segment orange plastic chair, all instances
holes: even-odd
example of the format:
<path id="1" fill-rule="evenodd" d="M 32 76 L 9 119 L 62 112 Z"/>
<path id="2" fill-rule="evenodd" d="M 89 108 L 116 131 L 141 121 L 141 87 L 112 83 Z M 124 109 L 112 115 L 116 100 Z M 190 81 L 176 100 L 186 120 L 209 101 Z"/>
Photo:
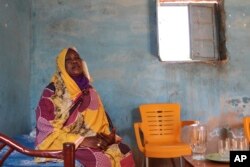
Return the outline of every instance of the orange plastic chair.
<path id="1" fill-rule="evenodd" d="M 190 145 L 185 143 L 181 141 L 181 129 L 183 126 L 190 125 L 197 122 L 193 120 L 187 121 L 181 121 L 180 116 L 180 105 L 177 103 L 161 103 L 159 104 L 143 104 L 139 106 L 140 115 L 141 115 L 142 122 L 138 122 L 134 123 L 134 127 L 137 144 L 141 152 L 145 155 L 146 159 L 146 167 L 148 167 L 149 162 L 149 158 L 175 158 L 179 157 L 181 166 L 182 166 L 182 161 L 181 157 L 187 155 L 191 155 L 191 149 Z M 173 165 L 175 165 L 172 160 Z"/>
<path id="2" fill-rule="evenodd" d="M 248 140 L 249 143 L 250 141 L 250 117 L 248 116 L 247 118 L 247 116 L 243 118 L 243 125 L 244 133 L 245 135 Z"/>

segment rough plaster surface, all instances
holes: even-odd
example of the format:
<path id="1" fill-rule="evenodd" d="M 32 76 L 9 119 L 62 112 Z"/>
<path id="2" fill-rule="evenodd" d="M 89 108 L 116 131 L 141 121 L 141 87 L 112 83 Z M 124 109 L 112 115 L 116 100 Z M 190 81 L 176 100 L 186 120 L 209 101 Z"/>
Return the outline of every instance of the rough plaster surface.
<path id="1" fill-rule="evenodd" d="M 30 82 L 30 59 L 29 55 L 30 47 L 30 14 L 31 6 L 29 0 L 23 1 L 22 2 L 17 0 L 10 1 L 6 0 L 0 0 L 0 48 L 1 52 L 0 59 L 0 111 L 1 114 L 0 119 L 0 132 L 4 133 L 10 136 L 22 133 L 27 133 L 31 129 L 30 108 L 30 98 L 29 94 L 30 92 L 29 88 Z"/>

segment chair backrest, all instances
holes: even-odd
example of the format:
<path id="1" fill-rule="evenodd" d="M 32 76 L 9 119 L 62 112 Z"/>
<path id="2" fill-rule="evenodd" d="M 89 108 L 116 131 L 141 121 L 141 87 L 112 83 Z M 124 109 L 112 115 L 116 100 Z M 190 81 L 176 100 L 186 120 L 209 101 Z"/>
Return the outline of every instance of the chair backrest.
<path id="1" fill-rule="evenodd" d="M 243 125 L 244 133 L 250 143 L 250 116 L 247 116 L 243 118 Z"/>
<path id="2" fill-rule="evenodd" d="M 143 104 L 139 106 L 140 113 L 142 121 L 141 126 L 144 137 L 144 142 L 147 143 L 172 143 L 180 141 L 181 130 L 180 109 L 180 105 L 177 103 L 160 103 L 158 104 Z"/>

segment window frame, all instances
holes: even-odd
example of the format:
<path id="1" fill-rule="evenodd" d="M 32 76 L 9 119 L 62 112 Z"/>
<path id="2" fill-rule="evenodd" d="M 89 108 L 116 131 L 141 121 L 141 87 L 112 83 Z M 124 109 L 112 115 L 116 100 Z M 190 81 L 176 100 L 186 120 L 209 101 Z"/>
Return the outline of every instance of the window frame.
<path id="1" fill-rule="evenodd" d="M 223 18 L 224 14 L 224 5 L 223 1 L 214 1 L 216 0 L 210 1 L 184 1 L 158 0 L 156 5 L 157 7 L 156 11 L 157 13 L 156 18 L 157 16 L 157 29 L 158 55 L 161 61 L 165 61 L 169 62 L 173 61 L 180 62 L 196 62 L 213 61 L 217 62 L 228 59 L 227 58 L 226 53 L 225 43 L 225 39 L 224 22 L 220 22 Z M 182 5 L 187 6 L 188 10 L 189 28 L 190 43 L 189 45 L 190 49 L 190 53 L 189 54 L 190 60 L 165 60 L 160 56 L 162 56 L 160 52 L 160 42 L 159 25 L 159 21 L 158 10 L 159 5 L 163 6 L 169 6 L 171 5 L 178 6 Z M 194 45 L 194 30 L 195 26 L 191 24 L 194 22 L 192 13 L 194 10 L 194 8 L 201 8 L 199 9 L 205 8 L 209 9 L 212 15 L 211 17 L 212 21 L 211 28 L 210 26 L 213 35 L 212 35 L 210 40 L 214 41 L 206 44 L 208 44 L 212 47 L 210 49 L 213 53 L 214 54 L 210 54 L 207 50 L 207 55 L 205 54 L 200 55 L 196 54 L 195 55 L 194 48 L 199 51 L 199 47 L 195 48 Z M 198 43 L 197 43 L 197 45 L 203 45 Z M 200 26 L 199 24 L 195 27 Z M 195 52 L 198 53 L 200 52 Z"/>

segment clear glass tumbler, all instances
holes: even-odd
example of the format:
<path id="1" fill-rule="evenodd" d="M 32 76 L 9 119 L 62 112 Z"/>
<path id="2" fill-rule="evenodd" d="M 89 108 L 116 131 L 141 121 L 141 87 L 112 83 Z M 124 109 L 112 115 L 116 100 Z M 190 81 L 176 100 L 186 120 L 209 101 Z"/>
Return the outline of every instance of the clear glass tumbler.
<path id="1" fill-rule="evenodd" d="M 218 142 L 218 152 L 220 156 L 221 159 L 224 160 L 229 160 L 230 152 L 231 148 L 232 150 L 232 146 L 231 144 L 232 140 L 228 138 L 224 139 L 219 139 Z"/>
<path id="2" fill-rule="evenodd" d="M 191 126 L 190 137 L 190 145 L 192 149 L 192 158 L 196 160 L 204 160 L 205 158 L 205 154 L 207 147 L 207 129 L 205 125 L 200 124 L 196 124 Z"/>
<path id="3" fill-rule="evenodd" d="M 246 138 L 243 136 L 235 138 L 232 139 L 232 146 L 231 150 L 245 151 L 249 151 L 249 143 L 247 139 L 248 138 Z"/>

